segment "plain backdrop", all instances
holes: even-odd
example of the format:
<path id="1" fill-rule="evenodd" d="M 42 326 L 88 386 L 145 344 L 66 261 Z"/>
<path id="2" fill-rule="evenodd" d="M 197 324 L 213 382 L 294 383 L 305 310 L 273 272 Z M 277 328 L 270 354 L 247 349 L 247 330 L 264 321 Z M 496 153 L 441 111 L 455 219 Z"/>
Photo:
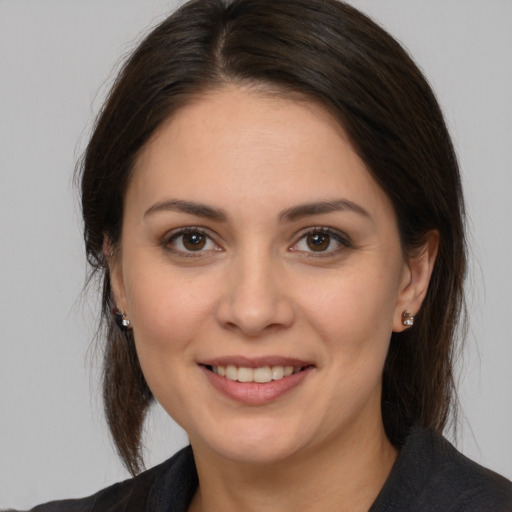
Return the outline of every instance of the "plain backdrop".
<path id="1" fill-rule="evenodd" d="M 94 292 L 86 299 L 80 295 L 86 273 L 81 238 L 81 227 L 72 176 L 76 160 L 84 148 L 94 118 L 123 57 L 150 28 L 174 8 L 177 2 L 158 0 L 0 0 L 0 507 L 26 508 L 45 500 L 83 496 L 128 476 L 116 458 L 104 423 L 98 391 L 98 363 L 90 346 L 97 303 Z M 443 107 L 459 155 L 468 204 L 470 236 L 473 252 L 468 292 L 471 329 L 461 371 L 459 390 L 463 413 L 458 448 L 476 460 L 512 479 L 512 336 L 510 327 L 512 304 L 512 0 L 353 0 L 353 4 L 368 12 L 406 46 L 430 80 Z M 148 421 L 147 466 L 165 459 L 186 442 L 186 436 L 157 408 Z"/>

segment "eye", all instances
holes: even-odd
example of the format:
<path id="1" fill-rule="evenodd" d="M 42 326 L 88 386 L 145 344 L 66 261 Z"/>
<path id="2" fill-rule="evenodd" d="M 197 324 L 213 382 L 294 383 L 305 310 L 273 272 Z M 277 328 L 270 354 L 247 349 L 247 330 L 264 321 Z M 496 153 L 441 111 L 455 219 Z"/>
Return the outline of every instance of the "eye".
<path id="1" fill-rule="evenodd" d="M 328 249 L 331 243 L 331 235 L 324 233 L 314 233 L 306 236 L 305 238 L 305 242 L 308 248 L 315 252 L 320 251 L 324 251 Z"/>
<path id="2" fill-rule="evenodd" d="M 329 228 L 315 228 L 305 233 L 304 233 L 294 245 L 289 249 L 292 251 L 298 251 L 306 253 L 318 253 L 318 255 L 329 255 L 336 254 L 342 249 L 350 246 L 348 238 L 341 233 Z"/>
<path id="3" fill-rule="evenodd" d="M 214 242 L 210 236 L 200 229 L 191 227 L 191 228 L 180 229 L 168 236 L 164 242 L 165 247 L 168 249 L 178 253 L 199 253 L 209 251 L 218 251 L 222 249 Z"/>

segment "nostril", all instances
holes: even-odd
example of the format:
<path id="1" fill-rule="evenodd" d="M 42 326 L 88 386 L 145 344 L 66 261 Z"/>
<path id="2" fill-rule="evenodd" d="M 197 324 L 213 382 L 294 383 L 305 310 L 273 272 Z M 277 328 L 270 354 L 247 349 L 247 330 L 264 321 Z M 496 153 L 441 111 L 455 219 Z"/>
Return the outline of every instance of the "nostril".
<path id="1" fill-rule="evenodd" d="M 217 305 L 216 315 L 219 323 L 227 330 L 240 332 L 249 337 L 255 338 L 291 326 L 294 318 L 294 308 L 288 297 L 282 293 L 283 287 L 276 285 L 261 285 L 257 288 L 254 284 L 245 286 L 239 283 L 226 291 Z"/>

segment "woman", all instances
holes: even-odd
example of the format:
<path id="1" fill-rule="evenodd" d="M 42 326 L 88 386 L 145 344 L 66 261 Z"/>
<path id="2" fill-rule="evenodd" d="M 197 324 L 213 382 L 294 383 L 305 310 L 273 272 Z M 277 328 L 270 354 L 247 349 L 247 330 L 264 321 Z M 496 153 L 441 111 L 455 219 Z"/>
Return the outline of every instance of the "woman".
<path id="1" fill-rule="evenodd" d="M 307 504 L 308 510 L 507 510 L 512 503 L 510 482 L 464 458 L 440 437 L 454 403 L 452 363 L 454 333 L 462 310 L 462 286 L 465 269 L 462 195 L 456 160 L 439 107 L 424 78 L 397 43 L 355 9 L 332 1 L 237 1 L 228 4 L 205 0 L 188 3 L 147 37 L 125 66 L 100 116 L 83 161 L 82 200 L 88 261 L 103 278 L 103 315 L 106 343 L 104 391 L 106 413 L 119 454 L 134 475 L 141 468 L 140 447 L 143 418 L 154 397 L 187 432 L 192 446 L 160 466 L 84 500 L 45 505 L 35 510 L 227 510 L 245 508 L 286 510 Z"/>

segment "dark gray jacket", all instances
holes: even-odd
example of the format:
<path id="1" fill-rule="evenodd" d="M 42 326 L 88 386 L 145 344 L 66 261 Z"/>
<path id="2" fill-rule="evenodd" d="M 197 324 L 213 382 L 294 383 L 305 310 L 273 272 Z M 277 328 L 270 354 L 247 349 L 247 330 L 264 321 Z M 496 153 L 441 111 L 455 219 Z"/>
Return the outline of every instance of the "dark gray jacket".
<path id="1" fill-rule="evenodd" d="M 512 512 L 512 483 L 499 475 L 478 465 L 461 454 L 443 437 L 431 431 L 416 426 L 411 431 L 401 449 L 388 479 L 369 512 Z M 167 461 L 133 478 L 109 487 L 92 496 L 83 499 L 52 502 L 34 508 L 29 512 L 186 512 L 198 484 L 197 475 L 191 448 L 187 446 Z"/>

